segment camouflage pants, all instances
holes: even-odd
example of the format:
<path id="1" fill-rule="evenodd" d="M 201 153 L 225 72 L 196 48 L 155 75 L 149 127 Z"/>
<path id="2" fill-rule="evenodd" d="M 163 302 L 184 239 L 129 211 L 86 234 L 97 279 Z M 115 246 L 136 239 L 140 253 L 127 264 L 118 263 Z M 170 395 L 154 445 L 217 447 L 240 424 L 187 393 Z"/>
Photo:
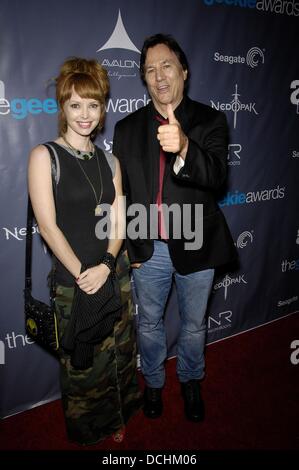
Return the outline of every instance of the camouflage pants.
<path id="1" fill-rule="evenodd" d="M 94 360 L 92 368 L 84 370 L 75 370 L 70 363 L 70 357 L 63 350 L 59 350 L 60 362 L 60 372 L 62 399 L 67 432 L 69 440 L 74 441 L 83 445 L 93 444 L 103 439 L 123 427 L 131 416 L 141 407 L 141 397 L 137 382 L 136 367 L 136 346 L 133 316 L 133 308 L 130 293 L 130 282 L 128 273 L 122 272 L 122 266 L 117 266 L 121 289 L 123 311 L 121 320 L 115 323 L 113 333 L 94 349 Z M 62 336 L 70 317 L 74 288 L 58 285 L 56 292 L 56 308 L 60 337 Z"/>

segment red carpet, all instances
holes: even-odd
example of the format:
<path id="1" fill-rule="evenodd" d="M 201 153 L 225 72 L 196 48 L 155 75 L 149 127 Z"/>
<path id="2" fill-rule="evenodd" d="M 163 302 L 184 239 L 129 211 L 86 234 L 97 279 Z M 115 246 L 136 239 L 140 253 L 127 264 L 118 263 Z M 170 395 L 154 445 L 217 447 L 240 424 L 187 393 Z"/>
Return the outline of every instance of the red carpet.
<path id="1" fill-rule="evenodd" d="M 145 418 L 141 412 L 130 421 L 124 442 L 118 445 L 109 439 L 97 445 L 83 449 L 100 451 L 117 450 L 121 451 L 132 450 L 194 450 L 198 451 L 235 450 L 299 450 L 299 365 L 293 365 L 290 360 L 291 349 L 290 345 L 292 341 L 299 338 L 299 314 L 294 314 L 255 329 L 208 346 L 206 353 L 206 377 L 203 383 L 203 394 L 206 405 L 206 421 L 200 424 L 187 422 L 184 417 L 180 389 L 175 372 L 175 359 L 167 361 L 167 384 L 163 393 L 164 403 L 164 413 L 162 418 L 152 421 Z M 59 400 L 3 420 L 0 444 L 2 450 L 82 450 L 82 447 L 68 443 L 65 433 L 61 404 Z"/>

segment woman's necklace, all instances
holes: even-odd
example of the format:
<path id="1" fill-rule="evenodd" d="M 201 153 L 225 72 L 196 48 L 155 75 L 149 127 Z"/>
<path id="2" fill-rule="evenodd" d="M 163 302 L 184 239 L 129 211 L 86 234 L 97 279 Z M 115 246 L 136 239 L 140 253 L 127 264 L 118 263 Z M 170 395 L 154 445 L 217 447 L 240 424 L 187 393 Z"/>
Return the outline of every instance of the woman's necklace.
<path id="1" fill-rule="evenodd" d="M 92 190 L 95 197 L 96 204 L 95 211 L 94 209 L 95 216 L 97 216 L 101 215 L 102 210 L 100 205 L 103 193 L 103 187 L 102 176 L 99 161 L 99 159 L 96 147 L 94 145 L 95 156 L 97 163 L 99 175 L 100 183 L 100 195 L 98 199 L 96 192 L 96 191 L 93 185 L 81 164 L 79 160 L 78 155 L 81 155 L 82 152 L 76 149 L 67 141 L 65 137 L 62 137 L 65 142 L 70 150 L 71 150 L 79 166 L 90 186 Z M 89 156 L 87 153 L 86 155 L 89 160 L 93 154 L 93 152 L 89 152 Z M 85 155 L 83 155 L 84 159 Z"/>

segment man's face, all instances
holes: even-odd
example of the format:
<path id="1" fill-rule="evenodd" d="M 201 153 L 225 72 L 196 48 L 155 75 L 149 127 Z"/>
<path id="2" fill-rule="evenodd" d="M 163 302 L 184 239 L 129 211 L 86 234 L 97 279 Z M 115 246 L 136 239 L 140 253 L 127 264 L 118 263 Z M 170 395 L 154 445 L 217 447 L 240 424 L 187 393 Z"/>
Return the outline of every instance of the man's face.
<path id="1" fill-rule="evenodd" d="M 183 98 L 184 82 L 187 77 L 187 71 L 184 71 L 175 53 L 164 44 L 160 44 L 148 49 L 146 57 L 144 69 L 145 73 L 145 79 L 149 93 L 156 109 L 165 116 L 167 104 L 172 104 L 173 110 L 177 107 Z"/>

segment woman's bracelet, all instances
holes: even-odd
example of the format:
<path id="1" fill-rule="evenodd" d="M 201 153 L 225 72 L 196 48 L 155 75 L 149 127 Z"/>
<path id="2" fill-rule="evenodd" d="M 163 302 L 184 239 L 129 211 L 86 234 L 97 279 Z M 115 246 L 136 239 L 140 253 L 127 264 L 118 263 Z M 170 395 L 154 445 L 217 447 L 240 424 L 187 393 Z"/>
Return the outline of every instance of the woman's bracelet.
<path id="1" fill-rule="evenodd" d="M 107 252 L 106 252 L 101 259 L 100 263 L 103 264 L 104 264 L 109 268 L 112 273 L 115 271 L 115 266 L 116 260 L 114 256 L 111 253 Z"/>

